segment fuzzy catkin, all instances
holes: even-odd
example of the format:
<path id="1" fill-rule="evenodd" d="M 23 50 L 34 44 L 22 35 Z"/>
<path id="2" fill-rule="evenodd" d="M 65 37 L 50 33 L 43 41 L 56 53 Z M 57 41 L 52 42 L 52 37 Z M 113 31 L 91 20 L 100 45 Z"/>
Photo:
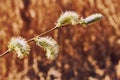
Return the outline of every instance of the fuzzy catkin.
<path id="1" fill-rule="evenodd" d="M 52 60 L 56 58 L 58 55 L 59 51 L 59 47 L 56 41 L 50 37 L 46 36 L 48 37 L 36 37 L 35 39 L 36 45 L 37 45 L 41 47 L 46 51 L 46 55 L 48 59 Z"/>
<path id="2" fill-rule="evenodd" d="M 25 39 L 21 37 L 12 37 L 9 42 L 8 47 L 9 51 L 15 51 L 19 58 L 23 58 L 25 56 L 29 54 L 30 48 L 30 47 Z"/>

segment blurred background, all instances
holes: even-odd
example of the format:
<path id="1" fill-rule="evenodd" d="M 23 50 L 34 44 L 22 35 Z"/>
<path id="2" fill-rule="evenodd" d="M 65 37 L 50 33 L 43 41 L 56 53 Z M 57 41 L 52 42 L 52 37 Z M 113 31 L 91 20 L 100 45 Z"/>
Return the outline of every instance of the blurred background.
<path id="1" fill-rule="evenodd" d="M 59 55 L 56 60 L 51 61 L 47 59 L 45 55 L 45 51 L 37 46 L 32 42 L 30 43 L 31 49 L 30 55 L 27 57 L 23 59 L 19 59 L 15 53 L 15 52 L 10 53 L 0 59 L 0 80 L 120 80 L 120 12 L 120 7 L 119 9 L 120 0 L 0 0 L 0 54 L 7 50 L 7 46 L 8 42 L 12 36 L 21 36 L 27 39 L 27 40 L 37 35 L 54 27 L 57 20 L 62 12 L 69 11 L 73 11 L 77 12 L 80 16 L 80 17 L 84 17 L 84 18 L 94 13 L 100 13 L 104 16 L 102 20 L 100 21 L 87 26 L 89 28 L 85 29 L 80 25 L 78 26 L 70 26 L 59 29 L 49 33 L 50 34 L 46 34 L 46 36 L 50 36 L 54 38 L 58 43 L 60 47 L 60 50 Z"/>

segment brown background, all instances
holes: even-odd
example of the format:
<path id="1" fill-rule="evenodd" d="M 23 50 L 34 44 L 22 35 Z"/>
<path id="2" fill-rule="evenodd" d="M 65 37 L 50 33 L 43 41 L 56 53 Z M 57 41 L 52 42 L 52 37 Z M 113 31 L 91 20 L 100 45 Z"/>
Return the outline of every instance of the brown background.
<path id="1" fill-rule="evenodd" d="M 119 4 L 120 6 L 120 0 L 0 0 L 0 54 L 2 54 L 6 49 L 7 51 L 7 46 L 8 42 L 12 36 L 21 36 L 27 39 L 27 40 L 33 37 L 38 34 L 50 29 L 55 26 L 55 24 L 61 13 L 61 12 L 68 11 L 73 11 L 77 12 L 80 16 L 81 17 L 85 17 L 90 15 L 94 13 L 99 13 L 103 14 L 104 18 L 100 21 L 96 23 L 90 25 L 89 24 L 87 29 L 85 29 L 81 26 L 71 26 L 62 28 L 58 30 L 56 30 L 46 35 L 47 36 L 48 35 L 54 38 L 58 43 L 60 47 L 60 51 L 59 55 L 57 59 L 53 61 L 48 60 L 45 56 L 45 52 L 40 48 L 35 45 L 34 42 L 30 43 L 31 49 L 30 55 L 27 57 L 23 59 L 18 59 L 16 54 L 15 53 L 15 52 L 10 53 L 2 58 L 0 58 L 0 80 L 120 80 L 120 9 Z M 57 79 L 52 79 L 55 78 Z"/>

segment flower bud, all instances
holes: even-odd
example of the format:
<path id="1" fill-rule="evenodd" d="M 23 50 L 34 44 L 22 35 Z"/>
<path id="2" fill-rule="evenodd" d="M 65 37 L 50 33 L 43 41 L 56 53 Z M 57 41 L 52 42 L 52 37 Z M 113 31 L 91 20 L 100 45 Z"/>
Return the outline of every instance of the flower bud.
<path id="1" fill-rule="evenodd" d="M 100 20 L 103 16 L 102 14 L 96 14 L 98 13 L 91 15 L 85 18 L 86 19 L 81 18 L 80 23 L 80 24 L 84 26 L 84 25 L 88 25 L 89 24 Z"/>

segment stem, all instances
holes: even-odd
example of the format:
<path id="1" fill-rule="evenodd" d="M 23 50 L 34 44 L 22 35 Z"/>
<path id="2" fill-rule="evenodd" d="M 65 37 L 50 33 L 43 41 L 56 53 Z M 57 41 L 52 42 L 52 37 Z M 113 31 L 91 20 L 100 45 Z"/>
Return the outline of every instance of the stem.
<path id="1" fill-rule="evenodd" d="M 1 58 L 10 52 L 8 51 L 10 50 L 6 50 L 5 52 L 0 55 L 0 59 Z"/>
<path id="2" fill-rule="evenodd" d="M 53 27 L 53 28 L 42 33 L 36 36 L 38 36 L 39 37 L 44 35 L 60 27 L 55 26 L 57 27 Z M 34 40 L 34 36 L 33 38 L 30 39 L 26 42 L 30 42 Z"/>
<path id="3" fill-rule="evenodd" d="M 55 26 L 57 27 L 53 27 L 53 28 L 42 33 L 38 35 L 38 37 L 42 36 L 60 27 Z M 0 54 L 0 58 L 1 58 L 10 52 L 8 51 L 10 50 L 6 50 L 4 53 Z M 34 37 L 30 39 L 26 42 L 29 42 L 34 41 Z"/>

